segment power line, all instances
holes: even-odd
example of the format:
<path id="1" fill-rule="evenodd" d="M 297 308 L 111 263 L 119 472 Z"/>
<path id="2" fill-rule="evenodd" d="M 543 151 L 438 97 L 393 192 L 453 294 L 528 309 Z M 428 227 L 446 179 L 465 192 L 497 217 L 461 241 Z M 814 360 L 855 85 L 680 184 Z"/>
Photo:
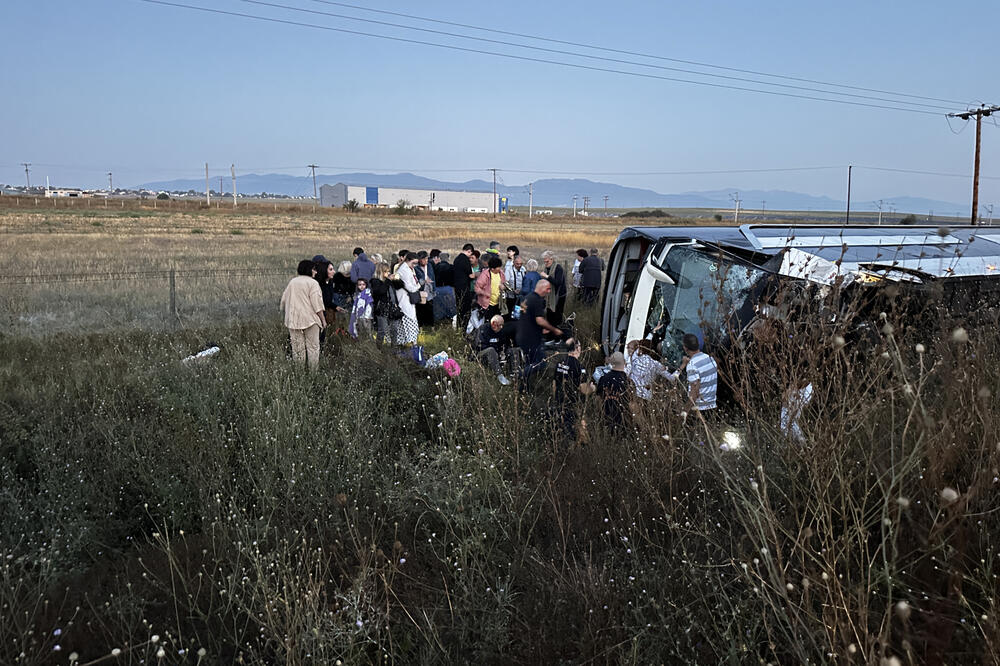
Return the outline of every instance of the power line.
<path id="1" fill-rule="evenodd" d="M 930 108 L 949 111 L 954 105 L 945 106 L 920 102 L 905 102 L 901 100 L 854 93 L 833 91 L 805 86 L 764 81 L 739 76 L 716 74 L 694 70 L 589 54 L 474 36 L 378 20 L 361 18 L 348 15 L 302 8 L 261 0 L 239 0 L 244 3 L 342 19 L 450 37 L 538 51 L 599 61 L 643 67 L 708 77 L 817 93 L 837 95 L 859 99 L 863 99 Z"/>
<path id="2" fill-rule="evenodd" d="M 481 31 L 485 32 L 548 42 L 602 51 L 722 70 L 814 84 L 896 96 L 955 104 L 964 104 L 958 101 L 912 94 L 895 92 L 879 89 L 829 82 L 813 79 L 771 73 L 755 70 L 744 69 L 658 55 L 611 48 L 541 36 L 502 30 L 390 11 L 382 10 L 329 0 L 311 0 L 317 3 L 354 9 L 369 12 Z"/>
<path id="3" fill-rule="evenodd" d="M 937 172 L 894 168 L 867 166 L 858 166 L 856 164 L 854 168 L 887 172 L 892 172 L 943 177 L 966 178 L 970 178 L 971 174 L 961 174 Z M 1000 180 L 1000 176 L 980 176 L 981 179 Z"/>
<path id="4" fill-rule="evenodd" d="M 428 46 L 468 53 L 472 53 L 529 62 L 549 64 L 583 70 L 594 71 L 655 80 L 690 84 L 721 89 L 760 93 L 769 95 L 863 107 L 928 115 L 939 117 L 941 113 L 901 106 L 893 106 L 808 95 L 701 81 L 619 69 L 574 63 L 522 55 L 485 50 L 414 39 L 398 37 L 311 23 L 281 19 L 239 12 L 215 9 L 162 0 L 134 0 L 134 1 L 211 13 L 293 26 L 310 28 L 404 43 Z M 830 90 L 829 94 L 840 94 Z"/>

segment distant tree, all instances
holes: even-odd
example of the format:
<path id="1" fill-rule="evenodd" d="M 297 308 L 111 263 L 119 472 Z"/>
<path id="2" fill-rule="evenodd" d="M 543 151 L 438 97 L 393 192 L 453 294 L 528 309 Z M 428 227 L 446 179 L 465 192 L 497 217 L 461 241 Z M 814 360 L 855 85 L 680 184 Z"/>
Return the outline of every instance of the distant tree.
<path id="1" fill-rule="evenodd" d="M 668 218 L 673 216 L 660 209 L 655 209 L 653 210 L 630 211 L 622 215 L 622 217 L 643 218 Z"/>
<path id="2" fill-rule="evenodd" d="M 169 195 L 165 192 L 161 192 L 156 196 L 157 200 L 169 200 Z"/>
<path id="3" fill-rule="evenodd" d="M 404 199 L 399 199 L 396 203 L 394 210 L 395 214 L 404 215 L 411 212 L 411 206 L 410 202 Z"/>
<path id="4" fill-rule="evenodd" d="M 722 215 L 717 213 L 713 216 L 715 221 L 720 222 L 722 221 L 723 217 Z"/>
<path id="5" fill-rule="evenodd" d="M 360 206 L 359 202 L 355 199 L 351 199 L 344 204 L 343 203 L 343 208 L 349 212 L 355 212 L 359 210 Z"/>
<path id="6" fill-rule="evenodd" d="M 917 223 L 917 219 L 915 215 L 911 213 L 902 218 L 899 222 L 899 224 L 904 225 L 913 225 Z"/>

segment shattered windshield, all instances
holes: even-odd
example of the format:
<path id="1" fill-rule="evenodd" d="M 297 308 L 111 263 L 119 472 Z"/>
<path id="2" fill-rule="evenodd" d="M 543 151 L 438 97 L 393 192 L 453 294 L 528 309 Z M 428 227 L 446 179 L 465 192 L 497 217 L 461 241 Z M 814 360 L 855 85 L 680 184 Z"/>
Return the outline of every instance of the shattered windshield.
<path id="1" fill-rule="evenodd" d="M 723 343 L 729 335 L 727 320 L 744 305 L 752 290 L 765 273 L 753 267 L 734 262 L 689 246 L 676 246 L 669 251 L 662 267 L 675 281 L 674 285 L 658 281 L 655 286 L 649 309 L 646 328 L 668 363 L 675 365 L 681 361 L 682 353 L 680 341 L 684 334 L 693 333 L 704 343 L 706 338 L 715 345 Z"/>

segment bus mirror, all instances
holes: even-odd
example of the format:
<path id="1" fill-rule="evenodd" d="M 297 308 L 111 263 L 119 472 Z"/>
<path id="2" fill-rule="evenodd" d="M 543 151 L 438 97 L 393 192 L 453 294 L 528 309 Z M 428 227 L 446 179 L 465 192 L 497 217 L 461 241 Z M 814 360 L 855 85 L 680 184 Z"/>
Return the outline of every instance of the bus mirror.
<path id="1" fill-rule="evenodd" d="M 664 271 L 650 263 L 647 263 L 645 267 L 645 271 L 656 280 L 672 285 L 676 282 Z"/>

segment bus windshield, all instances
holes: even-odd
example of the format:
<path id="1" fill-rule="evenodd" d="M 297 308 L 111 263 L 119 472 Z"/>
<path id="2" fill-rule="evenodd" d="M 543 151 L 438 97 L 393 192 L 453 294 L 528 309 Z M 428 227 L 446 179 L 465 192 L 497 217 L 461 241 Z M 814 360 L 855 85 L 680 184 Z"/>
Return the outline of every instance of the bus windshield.
<path id="1" fill-rule="evenodd" d="M 704 346 L 706 341 L 713 346 L 726 344 L 730 333 L 730 318 L 746 303 L 755 285 L 766 275 L 763 271 L 690 246 L 676 246 L 671 248 L 661 266 L 673 279 L 675 284 L 657 281 L 649 306 L 646 328 L 667 363 L 676 365 L 682 358 L 681 338 L 687 333 L 695 333 Z M 739 326 L 734 320 L 731 325 Z"/>

